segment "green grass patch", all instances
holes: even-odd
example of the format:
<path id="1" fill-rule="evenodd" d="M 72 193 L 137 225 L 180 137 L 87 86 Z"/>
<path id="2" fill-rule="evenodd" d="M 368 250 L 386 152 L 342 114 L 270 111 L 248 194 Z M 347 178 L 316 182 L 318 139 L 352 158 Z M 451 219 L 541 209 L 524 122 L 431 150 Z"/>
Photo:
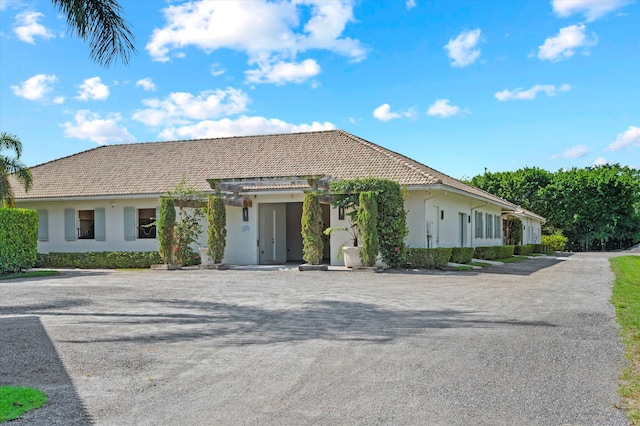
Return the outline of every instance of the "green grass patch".
<path id="1" fill-rule="evenodd" d="M 41 407 L 47 401 L 47 397 L 45 393 L 36 389 L 24 387 L 4 386 L 0 386 L 0 423 L 18 418 L 25 412 Z"/>
<path id="2" fill-rule="evenodd" d="M 493 266 L 489 263 L 485 262 L 472 262 L 468 265 L 475 266 L 483 267 L 488 267 Z"/>
<path id="3" fill-rule="evenodd" d="M 528 260 L 528 257 L 524 256 L 513 256 L 509 258 L 496 259 L 495 261 L 505 263 L 514 263 L 519 262 L 524 260 Z"/>
<path id="4" fill-rule="evenodd" d="M 32 271 L 16 273 L 6 274 L 0 274 L 0 280 L 4 280 L 20 278 L 25 278 L 42 277 L 58 275 L 60 271 L 50 270 L 39 270 L 35 271 Z"/>
<path id="5" fill-rule="evenodd" d="M 615 276 L 611 301 L 616 310 L 617 320 L 621 328 L 621 333 L 625 346 L 625 357 L 629 360 L 629 364 L 623 369 L 620 380 L 619 394 L 623 397 L 628 417 L 632 425 L 640 425 L 640 256 L 624 256 L 609 259 Z"/>
<path id="6" fill-rule="evenodd" d="M 472 266 L 466 265 L 460 265 L 453 267 L 449 270 L 456 271 L 470 271 L 474 269 Z"/>

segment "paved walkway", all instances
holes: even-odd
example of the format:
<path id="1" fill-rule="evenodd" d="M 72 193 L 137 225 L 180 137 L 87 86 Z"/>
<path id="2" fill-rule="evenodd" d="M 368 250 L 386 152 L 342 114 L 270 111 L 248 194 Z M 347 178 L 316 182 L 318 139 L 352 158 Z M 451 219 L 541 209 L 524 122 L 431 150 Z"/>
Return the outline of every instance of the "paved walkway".
<path id="1" fill-rule="evenodd" d="M 52 401 L 44 408 L 28 414 L 15 425 L 87 424 L 110 425 L 314 424 L 545 425 L 627 425 L 623 412 L 614 408 L 622 348 L 609 299 L 612 279 L 607 254 L 577 254 L 561 258 L 540 258 L 480 271 L 411 273 L 299 272 L 295 270 L 163 271 L 67 271 L 58 277 L 0 282 L 0 382 L 37 386 L 48 392 Z"/>

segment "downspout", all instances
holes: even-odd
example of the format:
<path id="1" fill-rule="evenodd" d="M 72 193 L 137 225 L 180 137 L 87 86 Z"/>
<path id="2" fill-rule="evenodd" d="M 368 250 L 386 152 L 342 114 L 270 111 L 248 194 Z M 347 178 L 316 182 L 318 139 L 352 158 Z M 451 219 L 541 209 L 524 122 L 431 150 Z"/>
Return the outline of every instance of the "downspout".
<path id="1" fill-rule="evenodd" d="M 425 216 L 425 227 L 427 224 L 427 201 L 443 196 L 445 196 L 448 194 L 448 190 L 444 190 L 444 192 L 440 194 L 433 196 L 428 196 L 424 198 Z M 428 249 L 429 247 L 429 237 L 427 233 L 427 229 L 425 229 L 425 245 Z M 437 221 L 440 218 L 436 218 Z"/>
<path id="2" fill-rule="evenodd" d="M 470 209 L 470 218 L 473 214 L 473 211 L 476 209 L 487 206 L 490 203 L 488 202 L 484 202 L 486 203 L 477 206 Z M 471 247 L 475 247 L 474 244 L 474 237 L 475 233 L 474 232 L 473 233 L 474 229 L 472 229 L 471 238 Z M 474 223 L 475 225 L 475 221 L 474 219 Z"/>

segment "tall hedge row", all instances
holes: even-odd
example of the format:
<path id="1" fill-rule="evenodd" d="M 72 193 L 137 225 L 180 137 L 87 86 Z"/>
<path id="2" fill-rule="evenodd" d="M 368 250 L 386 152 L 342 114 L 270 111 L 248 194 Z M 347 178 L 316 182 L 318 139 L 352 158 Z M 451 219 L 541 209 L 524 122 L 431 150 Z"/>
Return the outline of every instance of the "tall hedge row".
<path id="1" fill-rule="evenodd" d="M 38 222 L 39 217 L 37 211 L 28 209 L 4 208 L 0 208 L 0 274 L 7 273 L 15 273 L 31 267 L 35 264 L 37 254 Z"/>

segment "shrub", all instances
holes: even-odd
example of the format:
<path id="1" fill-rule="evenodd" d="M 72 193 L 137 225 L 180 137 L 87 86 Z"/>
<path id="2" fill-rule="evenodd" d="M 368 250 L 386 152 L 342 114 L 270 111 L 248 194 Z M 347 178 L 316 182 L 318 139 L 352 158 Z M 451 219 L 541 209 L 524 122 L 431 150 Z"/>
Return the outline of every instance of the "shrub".
<path id="1" fill-rule="evenodd" d="M 35 210 L 10 208 L 0 208 L 0 274 L 5 273 L 15 273 L 33 266 L 36 260 L 37 254 L 38 214 Z"/>
<path id="2" fill-rule="evenodd" d="M 363 264 L 367 266 L 373 266 L 376 262 L 379 251 L 378 233 L 376 228 L 378 217 L 378 207 L 374 192 L 370 191 L 360 193 L 359 199 L 358 218 L 358 228 L 362 237 L 363 246 L 360 255 Z"/>
<path id="3" fill-rule="evenodd" d="M 157 222 L 157 230 L 159 245 L 159 253 L 164 263 L 174 263 L 174 231 L 176 216 L 174 201 L 172 198 L 166 198 L 162 197 L 161 202 L 159 216 Z"/>
<path id="4" fill-rule="evenodd" d="M 452 249 L 450 262 L 464 264 L 471 263 L 474 253 L 474 249 L 470 247 L 456 247 Z"/>
<path id="5" fill-rule="evenodd" d="M 545 248 L 543 244 L 533 244 L 533 253 L 544 253 L 546 252 Z"/>
<path id="6" fill-rule="evenodd" d="M 148 268 L 153 264 L 163 263 L 158 252 L 108 252 L 53 252 L 46 254 L 37 254 L 36 267 L 65 268 L 96 269 L 139 268 Z M 192 257 L 192 262 L 197 260 Z"/>
<path id="7" fill-rule="evenodd" d="M 323 256 L 322 223 L 322 212 L 317 192 L 307 192 L 303 201 L 302 219 L 303 255 L 303 260 L 309 264 L 318 265 L 321 263 Z"/>
<path id="8" fill-rule="evenodd" d="M 383 261 L 390 267 L 398 267 L 402 262 L 402 255 L 404 247 L 404 239 L 408 232 L 404 207 L 405 192 L 397 182 L 386 179 L 372 178 L 357 179 L 333 181 L 330 185 L 330 189 L 335 195 L 332 205 L 336 208 L 343 207 L 346 211 L 350 211 L 351 223 L 357 223 L 357 207 L 359 203 L 359 193 L 372 190 L 375 194 L 378 205 L 378 240 Z"/>
<path id="9" fill-rule="evenodd" d="M 450 248 L 406 248 L 404 253 L 405 265 L 406 267 L 418 269 L 444 269 L 447 265 L 451 257 L 452 249 Z"/>
<path id="10" fill-rule="evenodd" d="M 529 255 L 533 252 L 534 248 L 534 244 L 528 244 L 526 245 L 518 245 L 514 247 L 514 254 L 517 255 L 521 255 L 525 256 Z"/>
<path id="11" fill-rule="evenodd" d="M 511 245 L 506 246 L 496 246 L 476 247 L 474 253 L 474 258 L 486 260 L 490 260 L 508 258 L 514 255 L 515 246 Z"/>
<path id="12" fill-rule="evenodd" d="M 564 250 L 568 240 L 569 239 L 562 234 L 563 233 L 559 231 L 551 235 L 542 235 L 541 241 L 543 245 L 547 246 L 548 249 L 552 251 L 560 251 Z"/>
<path id="13" fill-rule="evenodd" d="M 223 258 L 226 245 L 226 209 L 221 194 L 216 194 L 211 196 L 210 195 L 207 213 L 208 225 L 208 255 L 212 258 L 214 263 L 221 263 Z"/>

